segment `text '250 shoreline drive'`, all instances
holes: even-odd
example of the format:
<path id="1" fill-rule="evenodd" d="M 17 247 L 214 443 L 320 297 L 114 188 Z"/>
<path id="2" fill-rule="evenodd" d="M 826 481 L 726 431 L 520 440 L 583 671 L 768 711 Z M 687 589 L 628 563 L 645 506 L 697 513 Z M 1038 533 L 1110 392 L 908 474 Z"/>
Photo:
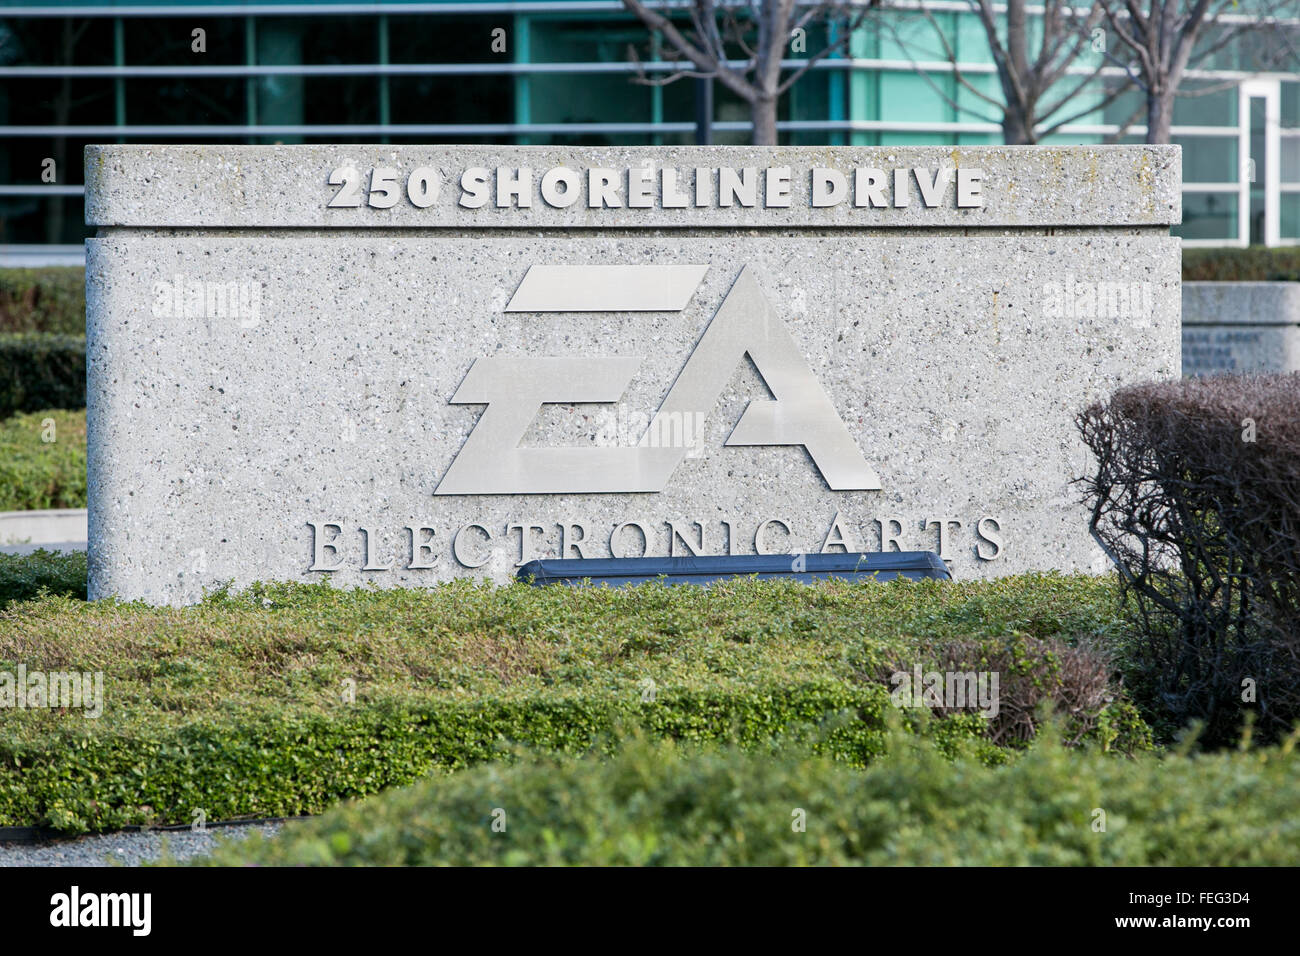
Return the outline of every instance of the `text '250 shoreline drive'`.
<path id="1" fill-rule="evenodd" d="M 472 210 L 492 204 L 499 209 L 532 208 L 535 196 L 553 209 L 581 205 L 590 209 L 789 208 L 794 204 L 794 174 L 791 166 L 695 167 L 686 170 L 648 165 L 621 169 L 588 168 L 584 171 L 561 166 L 535 172 L 531 167 L 468 167 L 459 176 L 458 205 Z M 955 184 L 955 206 L 960 209 L 981 208 L 983 171 L 977 168 L 944 166 L 882 169 L 858 167 L 847 173 L 835 168 L 818 166 L 807 171 L 808 195 L 812 208 L 825 208 L 847 203 L 857 208 L 907 208 L 913 201 L 913 184 L 921 205 L 936 209 L 948 201 Z M 327 182 L 340 188 L 328 202 L 330 208 L 393 208 L 405 197 L 414 207 L 427 208 L 437 203 L 443 174 L 432 166 L 417 167 L 408 173 L 394 166 L 360 168 L 345 165 L 331 171 Z"/>

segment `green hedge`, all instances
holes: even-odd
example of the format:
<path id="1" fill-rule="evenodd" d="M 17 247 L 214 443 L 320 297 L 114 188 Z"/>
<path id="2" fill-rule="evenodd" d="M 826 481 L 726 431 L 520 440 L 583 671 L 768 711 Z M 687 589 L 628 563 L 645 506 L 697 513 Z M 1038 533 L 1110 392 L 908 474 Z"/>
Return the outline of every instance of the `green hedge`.
<path id="1" fill-rule="evenodd" d="M 73 832 L 140 823 L 188 823 L 197 808 L 210 818 L 318 812 L 337 800 L 411 782 L 432 769 L 458 769 L 497 757 L 509 745 L 579 753 L 627 728 L 680 740 L 761 742 L 811 725 L 822 728 L 807 748 L 856 766 L 881 753 L 892 703 L 881 668 L 889 662 L 937 664 L 933 642 L 956 636 L 986 645 L 1002 658 L 1030 656 L 1026 669 L 1046 701 L 1068 677 L 1053 662 L 1080 634 L 1117 637 L 1114 587 L 1083 576 L 1029 575 L 996 581 L 802 585 L 791 582 L 736 581 L 706 589 L 650 586 L 622 590 L 497 587 L 460 581 L 424 590 L 352 590 L 282 585 L 214 596 L 191 608 L 160 608 L 49 597 L 0 609 L 0 658 L 6 670 L 102 672 L 104 711 L 96 720 L 74 709 L 0 710 L 0 825 L 43 823 Z M 954 752 L 964 746 L 988 761 L 1004 760 L 1016 749 L 995 747 L 983 716 L 953 711 L 927 722 L 908 709 L 907 725 Z M 1148 730 L 1117 688 L 1085 739 L 1125 753 L 1151 747 Z"/>
<path id="2" fill-rule="evenodd" d="M 81 336 L 85 334 L 84 268 L 79 267 L 44 267 L 40 268 L 0 268 L 0 333 L 39 332 Z"/>
<path id="3" fill-rule="evenodd" d="M 0 420 L 0 511 L 72 508 L 85 508 L 87 487 L 85 413 L 81 411 L 45 410 Z"/>
<path id="4" fill-rule="evenodd" d="M 1184 249 L 1182 253 L 1182 277 L 1184 281 L 1300 281 L 1300 248 L 1251 246 L 1246 248 L 1225 247 Z"/>
<path id="5" fill-rule="evenodd" d="M 519 698 L 493 697 L 469 701 L 427 699 L 380 701 L 326 715 L 267 710 L 245 714 L 240 719 L 195 721 L 162 733 L 145 726 L 107 736 L 76 727 L 35 744 L 0 745 L 0 825 L 36 821 L 69 832 L 112 829 L 134 824 L 188 822 L 197 808 L 209 819 L 315 814 L 346 798 L 367 795 L 412 782 L 435 770 L 452 771 L 501 757 L 519 744 L 552 752 L 582 753 L 632 727 L 658 738 L 755 744 L 823 722 L 833 727 L 812 748 L 858 767 L 884 752 L 888 690 L 829 682 L 665 690 L 649 703 L 634 695 L 538 693 Z M 965 740 L 991 762 L 1004 754 L 980 738 L 979 719 L 968 715 L 926 724 L 949 749 Z"/>
<path id="6" fill-rule="evenodd" d="M 86 403 L 86 346 L 84 336 L 30 333 L 0 335 L 0 420 L 18 412 L 29 412 L 52 408 L 77 409 L 84 408 Z"/>
<path id="7" fill-rule="evenodd" d="M 0 554 L 0 613 L 11 603 L 34 599 L 43 592 L 85 600 L 87 592 L 87 556 L 85 552 L 53 552 L 40 550 L 25 556 Z"/>
<path id="8" fill-rule="evenodd" d="M 1120 761 L 1095 752 L 1065 752 L 1044 735 L 1025 755 L 996 768 L 962 755 L 951 761 L 937 748 L 896 736 L 865 771 L 794 749 L 697 748 L 635 738 L 605 760 L 536 754 L 510 765 L 484 766 L 337 808 L 317 820 L 289 824 L 274 839 L 255 837 L 223 846 L 200 864 L 343 865 L 980 865 L 1210 866 L 1300 865 L 1300 758 L 1291 747 L 1193 756 L 1180 753 Z"/>

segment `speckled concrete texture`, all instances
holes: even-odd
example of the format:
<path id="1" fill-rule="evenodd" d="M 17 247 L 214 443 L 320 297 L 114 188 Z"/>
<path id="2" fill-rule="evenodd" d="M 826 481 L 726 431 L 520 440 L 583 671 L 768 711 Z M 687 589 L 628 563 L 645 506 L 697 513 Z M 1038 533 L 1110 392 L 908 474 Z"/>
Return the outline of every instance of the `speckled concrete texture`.
<path id="1" fill-rule="evenodd" d="M 1175 146 L 1091 147 L 540 147 L 325 145 L 257 146 L 87 146 L 85 156 L 87 224 L 99 226 L 175 227 L 713 227 L 904 227 L 1165 226 L 1181 222 L 1181 151 Z M 531 169 L 534 180 L 531 208 L 497 208 L 495 197 L 477 209 L 461 205 L 463 172 L 476 168 L 495 171 Z M 981 170 L 981 208 L 958 208 L 955 176 L 935 207 L 925 205 L 918 182 L 910 177 L 906 207 L 894 206 L 893 170 Z M 754 207 L 717 205 L 721 167 L 755 170 L 758 203 Z M 562 208 L 548 203 L 540 192 L 542 174 L 559 166 L 579 172 L 579 201 Z M 622 208 L 590 208 L 585 197 L 590 169 L 614 170 Z M 825 208 L 812 206 L 812 170 L 834 169 L 846 176 L 847 198 Z M 855 168 L 885 171 L 884 208 L 854 206 Z M 329 185 L 330 172 L 345 167 L 358 172 L 359 207 L 329 208 L 344 185 Z M 372 170 L 393 170 L 398 195 L 390 208 L 371 207 Z M 788 206 L 767 208 L 767 169 L 790 170 Z M 635 209 L 627 170 L 651 170 L 649 200 Z M 687 201 L 684 208 L 665 208 L 662 170 L 673 170 Z M 422 204 L 428 183 L 439 183 L 436 197 L 423 209 L 408 198 L 411 175 L 422 168 L 435 172 L 417 183 Z M 705 170 L 705 205 L 695 205 L 696 170 Z"/>
<path id="2" fill-rule="evenodd" d="M 116 595 L 164 604 L 191 602 L 219 583 L 279 579 L 416 586 L 464 574 L 506 579 L 523 558 L 558 554 L 606 557 L 614 553 L 639 555 L 645 530 L 651 554 L 669 554 L 670 523 L 704 553 L 754 553 L 756 532 L 770 551 L 821 550 L 828 537 L 858 548 L 936 549 L 944 520 L 946 553 L 958 578 L 1046 568 L 1102 568 L 1073 485 L 1087 463 L 1071 419 L 1084 404 L 1121 384 L 1179 374 L 1179 243 L 1151 232 L 938 236 L 899 230 L 896 235 L 772 235 L 738 230 L 676 235 L 567 233 L 434 237 L 343 231 L 331 237 L 291 233 L 154 236 L 145 231 L 109 230 L 87 244 L 91 597 Z M 448 404 L 476 358 L 492 356 L 638 356 L 641 362 L 619 405 L 545 404 L 527 432 L 524 446 L 634 444 L 743 267 L 749 267 L 883 486 L 879 491 L 832 492 L 802 447 L 723 445 L 750 400 L 770 397 L 753 367 L 741 361 L 706 423 L 702 450 L 679 465 L 661 494 L 434 495 L 435 489 L 483 412 L 483 405 Z M 530 314 L 503 310 L 532 264 L 690 263 L 709 266 L 701 285 L 682 312 Z M 158 291 L 179 278 L 241 293 L 256 309 L 187 314 Z M 1020 201 L 1025 218 L 1076 200 L 1074 183 L 1056 179 Z M 126 208 L 145 167 L 98 196 L 94 209 Z M 1106 162 L 1129 166 L 1159 154 L 1127 149 Z M 103 155 L 122 164 L 144 149 L 111 147 Z M 204 206 L 183 202 L 166 186 L 181 220 Z M 147 208 L 133 220 L 155 219 L 154 199 L 137 197 Z M 319 553 L 312 523 L 336 549 Z M 277 150 L 264 176 L 282 176 Z"/>

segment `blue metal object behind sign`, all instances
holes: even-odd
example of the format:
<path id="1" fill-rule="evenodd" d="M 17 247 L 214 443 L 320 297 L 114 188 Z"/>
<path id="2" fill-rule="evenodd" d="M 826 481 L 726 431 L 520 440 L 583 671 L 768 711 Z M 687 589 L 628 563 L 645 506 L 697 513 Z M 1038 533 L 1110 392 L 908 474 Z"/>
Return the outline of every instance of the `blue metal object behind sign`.
<path id="1" fill-rule="evenodd" d="M 659 580 L 666 584 L 702 584 L 733 577 L 788 578 L 804 581 L 835 578 L 852 581 L 906 579 L 951 579 L 951 572 L 935 552 L 916 552 L 724 556 L 696 556 L 667 558 L 560 559 L 531 561 L 522 566 L 517 573 L 518 580 L 538 586 L 557 584 L 600 584 L 618 586 Z"/>

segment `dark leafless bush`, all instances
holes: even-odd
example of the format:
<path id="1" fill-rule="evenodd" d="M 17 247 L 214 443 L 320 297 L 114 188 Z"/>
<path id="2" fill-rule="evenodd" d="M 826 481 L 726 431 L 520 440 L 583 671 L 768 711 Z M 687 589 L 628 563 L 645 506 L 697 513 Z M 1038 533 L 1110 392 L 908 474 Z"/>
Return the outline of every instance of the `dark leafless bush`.
<path id="1" fill-rule="evenodd" d="M 1258 729 L 1271 739 L 1287 731 L 1300 716 L 1300 373 L 1256 376 L 1225 376 L 1146 384 L 1121 389 L 1106 402 L 1094 404 L 1078 416 L 1077 424 L 1095 459 L 1095 471 L 1081 480 L 1091 512 L 1090 530 L 1119 568 L 1125 597 L 1138 614 L 1140 631 L 1131 659 L 1133 691 L 1174 729 L 1195 719 L 1205 722 L 1204 742 L 1217 745 L 1237 741 L 1245 708 L 1257 709 Z"/>
<path id="2" fill-rule="evenodd" d="M 1064 744 L 1077 745 L 1095 729 L 1104 709 L 1119 697 L 1119 686 L 1113 679 L 1115 670 L 1107 653 L 1087 638 L 1074 643 L 1017 633 L 1000 640 L 957 640 L 921 646 L 917 654 L 925 672 L 955 673 L 997 673 L 997 713 L 988 720 L 987 737 L 998 745 L 1023 744 L 1037 736 L 1040 721 L 1050 713 L 1061 722 Z M 882 667 L 876 677 L 883 683 L 895 673 L 910 671 L 916 664 L 897 660 Z M 939 706 L 930 708 L 936 713 L 979 713 L 982 707 L 972 702 L 963 707 Z"/>

